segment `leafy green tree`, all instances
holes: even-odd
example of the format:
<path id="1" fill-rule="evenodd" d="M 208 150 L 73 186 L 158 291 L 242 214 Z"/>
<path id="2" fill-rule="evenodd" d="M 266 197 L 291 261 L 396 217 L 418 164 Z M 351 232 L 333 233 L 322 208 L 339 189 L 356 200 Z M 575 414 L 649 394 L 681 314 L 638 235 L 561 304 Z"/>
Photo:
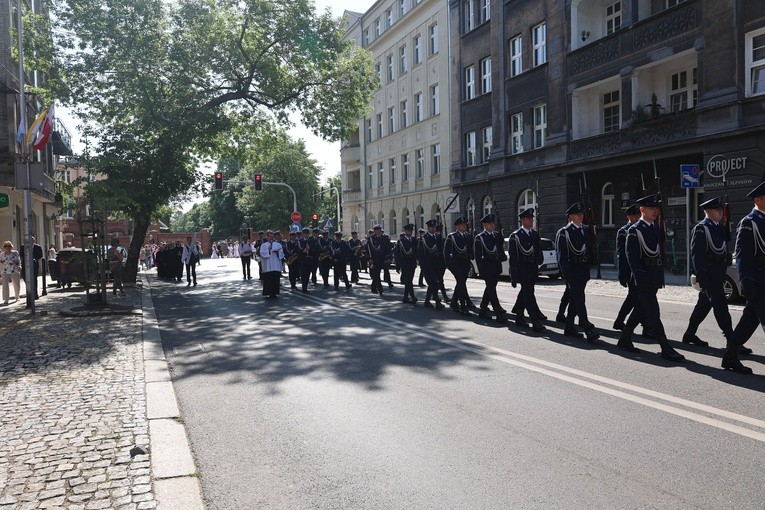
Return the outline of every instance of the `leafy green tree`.
<path id="1" fill-rule="evenodd" d="M 328 12 L 317 14 L 312 0 L 185 0 L 179 3 L 156 0 L 60 0 L 54 4 L 57 25 L 58 65 L 67 83 L 68 98 L 88 128 L 84 134 L 94 141 L 94 154 L 88 162 L 94 170 L 107 176 L 111 189 L 110 208 L 132 218 L 135 229 L 129 253 L 126 281 L 135 278 L 139 250 L 156 209 L 190 190 L 204 190 L 208 184 L 197 171 L 201 158 L 244 150 L 240 140 L 262 135 L 273 119 L 284 121 L 289 111 L 299 110 L 307 127 L 329 139 L 349 138 L 378 83 L 367 52 L 341 40 L 341 20 L 333 19 Z M 276 217 L 254 215 L 250 221 L 275 222 Z M 279 178 L 277 169 L 263 169 L 267 178 Z M 268 190 L 277 199 L 279 190 Z M 222 233 L 231 225 L 219 225 Z"/>
<path id="2" fill-rule="evenodd" d="M 331 219 L 333 223 L 332 231 L 338 231 L 341 227 L 337 213 L 337 193 L 339 193 L 341 199 L 340 204 L 342 214 L 342 180 L 339 174 L 329 178 L 325 184 L 320 187 L 319 191 L 323 192 L 321 195 L 316 197 L 316 211 L 319 215 L 321 220 Z M 347 228 L 347 225 L 342 226 Z"/>

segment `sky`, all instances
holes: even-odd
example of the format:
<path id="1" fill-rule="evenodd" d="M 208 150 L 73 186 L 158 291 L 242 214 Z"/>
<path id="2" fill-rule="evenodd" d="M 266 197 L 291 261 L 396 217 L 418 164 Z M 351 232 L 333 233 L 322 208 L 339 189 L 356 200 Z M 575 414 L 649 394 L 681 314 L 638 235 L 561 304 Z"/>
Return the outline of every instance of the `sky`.
<path id="1" fill-rule="evenodd" d="M 341 172 L 340 147 L 340 142 L 330 143 L 316 136 L 306 127 L 297 123 L 300 115 L 294 115 L 293 120 L 297 125 L 288 131 L 292 139 L 301 139 L 305 141 L 307 150 L 316 161 L 319 167 L 323 169 L 320 180 L 324 182 L 330 177 L 337 175 Z M 374 0 L 315 0 L 317 11 L 322 12 L 329 6 L 334 16 L 340 17 L 346 9 L 358 12 L 364 12 L 374 4 Z M 84 143 L 78 135 L 78 126 L 68 110 L 62 107 L 57 107 L 57 115 L 66 125 L 72 133 L 74 153 L 82 152 Z M 196 203 L 204 201 L 206 197 L 199 196 L 184 204 L 182 208 L 186 212 Z M 211 174 L 215 169 L 211 166 L 203 169 L 203 171 Z"/>

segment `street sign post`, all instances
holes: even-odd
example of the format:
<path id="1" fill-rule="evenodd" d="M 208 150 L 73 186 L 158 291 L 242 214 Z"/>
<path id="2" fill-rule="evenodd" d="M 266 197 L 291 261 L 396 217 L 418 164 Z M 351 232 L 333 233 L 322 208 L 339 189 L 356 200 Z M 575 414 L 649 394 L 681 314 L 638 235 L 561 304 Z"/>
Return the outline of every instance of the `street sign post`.
<path id="1" fill-rule="evenodd" d="M 297 223 L 301 221 L 302 217 L 301 213 L 297 211 L 294 211 L 291 215 L 291 220 L 293 223 Z"/>
<path id="2" fill-rule="evenodd" d="M 681 188 L 698 188 L 700 185 L 700 165 L 696 164 L 680 164 L 681 174 Z"/>

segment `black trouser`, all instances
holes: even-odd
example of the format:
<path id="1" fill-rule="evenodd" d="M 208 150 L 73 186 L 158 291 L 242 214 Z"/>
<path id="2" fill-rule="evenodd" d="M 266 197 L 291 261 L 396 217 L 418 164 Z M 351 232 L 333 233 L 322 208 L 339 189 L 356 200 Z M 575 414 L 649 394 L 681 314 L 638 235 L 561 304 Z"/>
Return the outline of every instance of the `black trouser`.
<path id="1" fill-rule="evenodd" d="M 570 299 L 569 304 L 569 312 L 566 318 L 566 330 L 574 330 L 574 319 L 578 317 L 579 325 L 587 330 L 591 327 L 587 316 L 585 288 L 587 281 L 568 281 L 568 287 Z"/>
<path id="2" fill-rule="evenodd" d="M 642 322 L 647 329 L 656 336 L 659 341 L 666 341 L 666 334 L 660 316 L 660 310 L 657 298 L 658 288 L 641 288 L 634 285 L 634 293 L 633 302 L 635 306 L 626 324 L 624 332 L 628 335 L 632 333 L 637 325 Z"/>
<path id="3" fill-rule="evenodd" d="M 446 271 L 446 267 L 444 265 L 440 265 L 437 271 L 437 274 L 439 278 L 439 288 L 442 293 L 445 301 L 449 299 L 446 293 L 445 285 L 444 280 L 444 276 Z"/>
<path id="4" fill-rule="evenodd" d="M 308 285 L 311 275 L 314 265 L 314 261 L 312 257 L 306 256 L 299 261 L 300 265 L 300 274 L 302 289 L 306 293 Z"/>
<path id="5" fill-rule="evenodd" d="M 292 288 L 296 287 L 297 280 L 301 277 L 301 265 L 299 261 L 296 261 L 291 264 L 288 264 L 289 281 Z"/>
<path id="6" fill-rule="evenodd" d="M 384 281 L 390 285 L 392 285 L 392 281 L 390 273 L 390 269 L 386 263 L 383 268 L 384 280 Z"/>
<path id="7" fill-rule="evenodd" d="M 243 278 L 251 279 L 251 259 L 252 259 L 251 255 L 240 255 L 242 266 L 243 274 Z"/>
<path id="8" fill-rule="evenodd" d="M 196 263 L 186 263 L 185 266 L 186 274 L 188 283 L 191 283 L 193 277 L 193 283 L 195 283 L 195 285 L 197 280 L 196 276 L 196 272 L 195 269 Z"/>
<path id="9" fill-rule="evenodd" d="M 566 287 L 560 301 L 558 315 L 561 316 L 565 316 L 567 312 L 567 308 L 570 303 L 570 287 L 567 281 Z"/>
<path id="10" fill-rule="evenodd" d="M 454 267 L 450 270 L 456 281 L 452 297 L 452 306 L 459 306 L 467 309 L 469 298 L 466 282 L 469 274 L 469 267 Z"/>
<path id="11" fill-rule="evenodd" d="M 333 271 L 333 275 L 334 285 L 336 289 L 339 287 L 339 282 L 342 281 L 347 285 L 349 283 L 347 275 L 346 266 L 345 260 L 338 260 L 334 262 Z"/>
<path id="12" fill-rule="evenodd" d="M 735 328 L 733 335 L 734 344 L 739 346 L 744 345 L 752 336 L 758 325 L 765 329 L 765 295 L 761 295 L 755 302 L 747 299 L 746 304 L 739 322 Z M 758 292 L 764 292 L 761 288 Z"/>
<path id="13" fill-rule="evenodd" d="M 714 310 L 714 315 L 718 325 L 727 338 L 733 329 L 732 322 L 724 292 L 722 282 L 716 282 L 708 287 L 699 292 L 698 299 L 690 318 L 686 334 L 695 335 L 699 326 L 707 316 L 711 310 Z"/>
<path id="14" fill-rule="evenodd" d="M 500 305 L 497 293 L 497 287 L 499 279 L 499 275 L 494 275 L 484 274 L 485 288 L 480 306 L 481 310 L 487 310 L 489 304 L 491 304 L 495 313 L 504 313 L 505 311 Z"/>
<path id="15" fill-rule="evenodd" d="M 410 265 L 403 265 L 401 269 L 401 282 L 404 286 L 404 293 L 403 297 L 405 301 L 408 297 L 413 300 L 416 300 L 413 283 L 414 275 L 416 268 L 416 264 Z"/>
<path id="16" fill-rule="evenodd" d="M 516 304 L 514 307 L 519 318 L 523 317 L 524 311 L 526 311 L 531 319 L 536 321 L 543 315 L 538 306 L 535 296 L 535 282 L 520 282 L 521 288 L 518 295 Z"/>
<path id="17" fill-rule="evenodd" d="M 359 261 L 358 257 L 353 256 L 349 258 L 349 262 L 351 271 L 351 281 L 354 283 L 358 283 L 359 279 Z"/>
<path id="18" fill-rule="evenodd" d="M 317 281 L 317 271 L 319 267 L 319 262 L 316 258 L 312 258 L 311 260 L 312 265 L 310 271 L 311 282 L 315 285 Z"/>
<path id="19" fill-rule="evenodd" d="M 619 322 L 624 323 L 630 313 L 634 309 L 633 294 L 629 291 L 627 296 L 623 302 L 615 320 L 618 324 Z M 628 286 L 629 289 L 629 283 Z"/>
<path id="20" fill-rule="evenodd" d="M 423 266 L 421 266 L 421 274 L 424 273 L 424 277 L 427 284 L 427 290 L 425 300 L 427 302 L 432 298 L 438 303 L 440 303 L 439 291 L 441 286 L 438 274 L 439 268 L 431 265 L 432 263 L 426 258 Z"/>
<path id="21" fill-rule="evenodd" d="M 325 286 L 328 286 L 329 282 L 329 274 L 332 263 L 331 258 L 326 259 L 319 262 L 319 272 Z"/>
<path id="22" fill-rule="evenodd" d="M 372 280 L 370 290 L 374 293 L 382 293 L 381 271 L 383 262 L 381 261 L 373 261 L 369 273 Z"/>

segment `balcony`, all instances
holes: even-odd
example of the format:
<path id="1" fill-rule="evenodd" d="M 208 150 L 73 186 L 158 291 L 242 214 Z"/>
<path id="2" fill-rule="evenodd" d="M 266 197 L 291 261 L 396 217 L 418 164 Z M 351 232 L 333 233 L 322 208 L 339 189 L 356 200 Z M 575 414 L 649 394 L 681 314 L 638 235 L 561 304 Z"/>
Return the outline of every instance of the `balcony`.
<path id="1" fill-rule="evenodd" d="M 32 194 L 36 195 L 42 199 L 45 203 L 56 203 L 56 189 L 54 179 L 45 172 L 45 165 L 41 162 L 29 162 L 29 182 L 27 179 L 27 165 L 18 161 L 14 166 L 15 173 L 14 180 L 14 188 L 22 190 L 29 187 Z M 31 185 L 26 184 L 31 181 Z"/>
<path id="2" fill-rule="evenodd" d="M 72 156 L 73 154 L 71 139 L 71 135 L 65 125 L 56 117 L 54 124 L 54 128 L 51 137 L 53 154 L 60 156 Z"/>
<path id="3" fill-rule="evenodd" d="M 361 202 L 362 198 L 362 193 L 361 189 L 353 189 L 351 190 L 343 190 L 343 200 L 344 204 L 357 203 Z"/>
<path id="4" fill-rule="evenodd" d="M 340 151 L 341 155 L 341 163 L 346 164 L 354 164 L 359 162 L 361 158 L 361 153 L 359 143 L 354 145 L 346 145 L 342 146 Z"/>

